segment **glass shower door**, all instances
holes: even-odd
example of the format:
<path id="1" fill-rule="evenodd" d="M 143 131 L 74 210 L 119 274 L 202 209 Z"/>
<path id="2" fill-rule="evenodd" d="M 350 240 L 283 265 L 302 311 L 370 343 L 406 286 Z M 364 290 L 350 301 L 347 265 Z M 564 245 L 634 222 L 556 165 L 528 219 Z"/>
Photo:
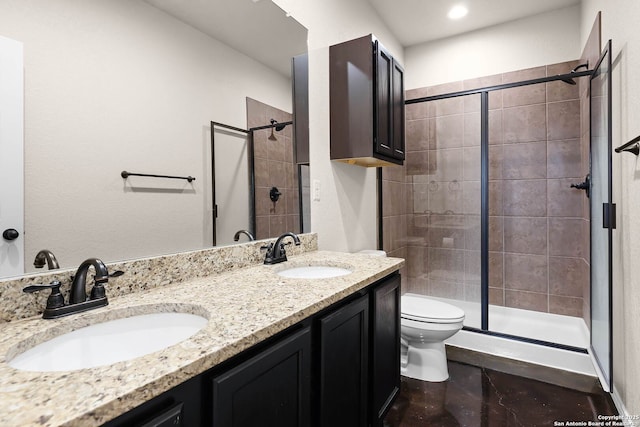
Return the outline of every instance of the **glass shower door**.
<path id="1" fill-rule="evenodd" d="M 594 71 L 591 80 L 591 144 L 590 148 L 591 170 L 590 197 L 591 259 L 591 352 L 601 371 L 603 388 L 611 388 L 612 374 L 612 338 L 611 334 L 612 312 L 612 271 L 611 266 L 612 244 L 612 231 L 615 227 L 615 206 L 612 202 L 612 174 L 611 143 L 612 139 L 611 114 L 611 41 L 609 40 Z"/>

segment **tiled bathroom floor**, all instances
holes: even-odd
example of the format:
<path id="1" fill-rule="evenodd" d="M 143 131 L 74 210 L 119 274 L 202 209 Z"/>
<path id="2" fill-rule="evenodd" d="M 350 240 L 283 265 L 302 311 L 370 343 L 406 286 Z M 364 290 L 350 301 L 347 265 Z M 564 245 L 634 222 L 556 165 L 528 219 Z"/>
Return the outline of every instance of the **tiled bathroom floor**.
<path id="1" fill-rule="evenodd" d="M 564 425 L 570 425 L 567 421 L 598 421 L 598 415 L 616 415 L 617 411 L 609 395 L 594 383 L 585 387 L 584 381 L 578 381 L 575 387 L 560 386 L 520 376 L 449 360 L 450 380 L 440 383 L 430 383 L 402 377 L 401 393 L 385 419 L 385 426 L 394 427 L 452 427 L 456 426 L 481 427 L 503 427 L 520 426 L 524 427 L 545 426 Z"/>

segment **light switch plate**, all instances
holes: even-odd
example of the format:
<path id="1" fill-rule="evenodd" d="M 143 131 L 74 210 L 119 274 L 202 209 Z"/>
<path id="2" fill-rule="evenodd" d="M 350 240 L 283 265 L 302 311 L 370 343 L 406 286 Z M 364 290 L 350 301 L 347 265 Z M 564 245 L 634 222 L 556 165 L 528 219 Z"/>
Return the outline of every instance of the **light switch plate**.
<path id="1" fill-rule="evenodd" d="M 320 181 L 314 178 L 313 183 L 312 193 L 313 197 L 313 201 L 320 201 Z"/>

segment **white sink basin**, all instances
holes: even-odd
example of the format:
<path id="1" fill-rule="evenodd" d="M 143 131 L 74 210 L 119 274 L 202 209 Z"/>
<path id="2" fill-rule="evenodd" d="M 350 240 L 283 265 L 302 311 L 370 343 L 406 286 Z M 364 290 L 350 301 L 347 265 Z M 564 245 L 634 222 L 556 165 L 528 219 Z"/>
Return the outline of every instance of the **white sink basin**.
<path id="1" fill-rule="evenodd" d="M 118 362 L 133 359 L 174 345 L 190 337 L 206 326 L 208 319 L 195 314 L 166 312 L 138 315 L 95 324 L 61 335 L 35 346 L 16 356 L 8 362 L 10 366 L 22 370 L 43 372 L 48 371 L 67 371 L 108 365 Z"/>
<path id="2" fill-rule="evenodd" d="M 302 266 L 300 267 L 295 267 L 286 269 L 278 272 L 277 274 L 283 277 L 305 279 L 317 279 L 330 278 L 348 275 L 353 271 L 346 268 L 331 266 Z"/>

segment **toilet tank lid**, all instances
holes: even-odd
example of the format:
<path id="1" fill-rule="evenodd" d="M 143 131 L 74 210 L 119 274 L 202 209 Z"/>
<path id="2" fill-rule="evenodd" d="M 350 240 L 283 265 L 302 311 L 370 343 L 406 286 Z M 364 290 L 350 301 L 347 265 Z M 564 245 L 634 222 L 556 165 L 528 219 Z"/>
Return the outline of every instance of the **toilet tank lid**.
<path id="1" fill-rule="evenodd" d="M 366 254 L 374 256 L 385 257 L 387 256 L 386 251 L 381 250 L 377 250 L 367 249 L 366 250 L 362 250 L 357 253 L 364 254 Z"/>
<path id="2" fill-rule="evenodd" d="M 440 320 L 459 321 L 464 319 L 465 315 L 464 311 L 456 306 L 439 301 L 420 295 L 407 293 L 401 296 L 401 309 L 402 317 L 409 317 L 415 320 L 422 320 L 426 321 L 433 320 Z"/>

